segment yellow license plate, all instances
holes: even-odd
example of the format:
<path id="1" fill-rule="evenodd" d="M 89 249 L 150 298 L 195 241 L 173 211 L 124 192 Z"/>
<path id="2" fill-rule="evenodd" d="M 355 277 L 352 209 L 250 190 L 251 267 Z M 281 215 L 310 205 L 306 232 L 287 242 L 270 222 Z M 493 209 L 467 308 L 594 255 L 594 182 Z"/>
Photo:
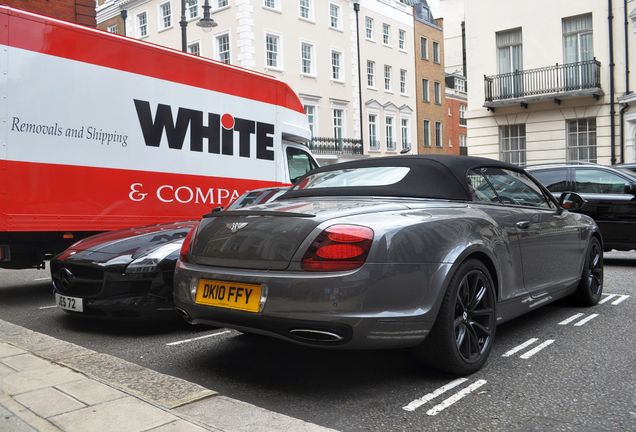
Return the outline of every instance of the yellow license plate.
<path id="1" fill-rule="evenodd" d="M 251 312 L 259 312 L 261 293 L 261 285 L 216 280 L 200 279 L 197 286 L 195 301 L 198 304 L 241 310 Z"/>

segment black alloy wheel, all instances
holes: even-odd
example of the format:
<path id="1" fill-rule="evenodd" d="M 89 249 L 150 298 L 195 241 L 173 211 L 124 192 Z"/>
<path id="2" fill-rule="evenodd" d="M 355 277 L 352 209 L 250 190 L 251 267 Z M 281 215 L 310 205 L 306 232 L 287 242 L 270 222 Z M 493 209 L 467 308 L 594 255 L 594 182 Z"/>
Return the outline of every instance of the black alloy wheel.
<path id="1" fill-rule="evenodd" d="M 416 354 L 426 363 L 438 369 L 457 375 L 466 375 L 477 371 L 484 365 L 490 353 L 495 338 L 496 328 L 496 299 L 493 281 L 489 271 L 482 262 L 476 259 L 470 259 L 462 263 L 452 278 L 446 291 L 434 325 L 425 341 L 416 348 Z"/>
<path id="2" fill-rule="evenodd" d="M 601 297 L 603 289 L 603 250 L 599 241 L 596 237 L 592 237 L 589 244 L 581 277 L 577 290 L 575 293 L 575 298 L 579 304 L 586 306 L 592 306 L 598 303 Z"/>
<path id="3" fill-rule="evenodd" d="M 489 278 L 480 270 L 474 269 L 464 276 L 460 283 L 456 298 L 454 327 L 457 350 L 464 361 L 471 363 L 479 360 L 489 348 L 491 344 L 495 326 L 494 307 L 494 300 Z"/>

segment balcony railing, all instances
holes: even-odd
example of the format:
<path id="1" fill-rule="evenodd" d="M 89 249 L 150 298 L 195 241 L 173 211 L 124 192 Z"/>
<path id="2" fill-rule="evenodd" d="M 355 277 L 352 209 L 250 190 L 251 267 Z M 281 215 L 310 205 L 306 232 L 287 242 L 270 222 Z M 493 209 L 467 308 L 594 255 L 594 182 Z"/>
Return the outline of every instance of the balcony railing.
<path id="1" fill-rule="evenodd" d="M 460 116 L 459 120 L 459 124 L 463 126 L 466 126 L 467 125 L 467 121 L 466 118 L 461 118 Z"/>
<path id="2" fill-rule="evenodd" d="M 314 137 L 309 144 L 309 147 L 312 153 L 320 155 L 363 155 L 362 142 L 358 139 L 339 139 L 327 137 Z"/>
<path id="3" fill-rule="evenodd" d="M 594 59 L 575 63 L 561 64 L 534 69 L 524 70 L 484 77 L 486 107 L 503 104 L 501 102 L 524 98 L 539 98 L 544 95 L 567 95 L 571 96 L 600 93 L 601 87 L 600 81 L 601 63 Z"/>

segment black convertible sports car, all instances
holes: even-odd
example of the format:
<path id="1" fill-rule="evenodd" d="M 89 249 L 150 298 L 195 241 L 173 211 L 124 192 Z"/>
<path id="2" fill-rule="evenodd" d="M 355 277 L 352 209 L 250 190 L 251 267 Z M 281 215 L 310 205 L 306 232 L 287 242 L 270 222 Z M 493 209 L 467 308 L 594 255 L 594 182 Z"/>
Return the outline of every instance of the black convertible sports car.
<path id="1" fill-rule="evenodd" d="M 597 304 L 602 293 L 603 247 L 598 227 L 592 218 L 563 209 L 576 209 L 583 204 L 581 197 L 574 193 L 561 196 L 562 207 L 546 188 L 516 166 L 484 158 L 440 156 L 398 156 L 386 158 L 374 158 L 326 166 L 309 172 L 273 203 L 207 215 L 184 241 L 175 274 L 174 299 L 178 311 L 191 323 L 209 324 L 272 336 L 304 345 L 344 349 L 412 347 L 440 368 L 458 374 L 473 373 L 485 363 L 495 339 L 496 325 L 572 293 L 583 305 Z"/>
<path id="2" fill-rule="evenodd" d="M 197 225 L 198 221 L 183 221 L 108 232 L 83 239 L 52 259 L 50 265 L 57 306 L 68 312 L 83 316 L 126 319 L 175 317 L 174 306 L 172 298 L 174 269 L 181 245 L 188 232 Z M 228 210 L 272 201 L 288 189 L 276 187 L 254 190 L 243 194 L 229 206 Z"/>

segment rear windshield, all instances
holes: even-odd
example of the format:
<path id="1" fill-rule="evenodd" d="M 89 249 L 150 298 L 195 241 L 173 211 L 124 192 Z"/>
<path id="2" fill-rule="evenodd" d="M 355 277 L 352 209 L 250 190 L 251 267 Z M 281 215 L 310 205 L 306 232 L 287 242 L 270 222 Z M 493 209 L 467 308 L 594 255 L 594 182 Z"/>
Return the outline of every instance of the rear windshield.
<path id="1" fill-rule="evenodd" d="M 379 186 L 385 186 L 392 185 L 402 180 L 410 171 L 410 167 L 400 167 L 383 166 L 379 167 L 374 167 L 356 168 L 328 171 L 311 174 L 306 177 L 298 184 L 291 189 L 295 191 L 300 190 L 327 188 Z"/>

